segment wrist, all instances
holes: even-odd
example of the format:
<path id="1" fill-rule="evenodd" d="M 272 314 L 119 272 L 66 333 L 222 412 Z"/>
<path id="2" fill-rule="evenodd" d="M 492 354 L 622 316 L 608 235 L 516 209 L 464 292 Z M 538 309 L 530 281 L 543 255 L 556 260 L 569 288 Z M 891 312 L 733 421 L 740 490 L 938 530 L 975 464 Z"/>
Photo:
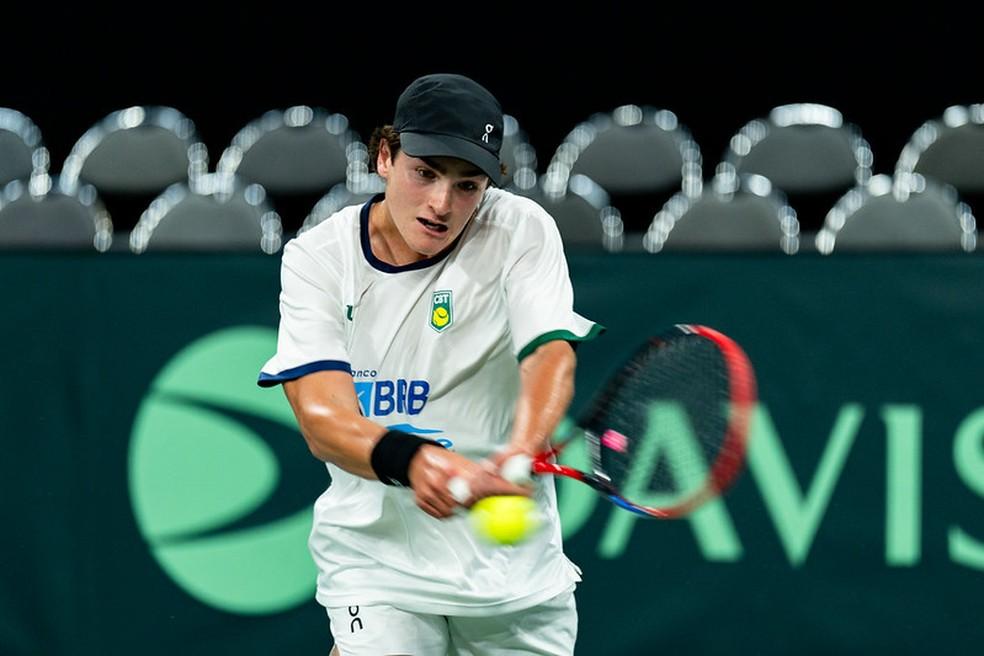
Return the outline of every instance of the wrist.
<path id="1" fill-rule="evenodd" d="M 370 465 L 379 480 L 385 484 L 410 487 L 409 474 L 410 464 L 419 449 L 426 445 L 441 446 L 437 442 L 397 430 L 388 430 L 374 445 L 370 458 Z"/>

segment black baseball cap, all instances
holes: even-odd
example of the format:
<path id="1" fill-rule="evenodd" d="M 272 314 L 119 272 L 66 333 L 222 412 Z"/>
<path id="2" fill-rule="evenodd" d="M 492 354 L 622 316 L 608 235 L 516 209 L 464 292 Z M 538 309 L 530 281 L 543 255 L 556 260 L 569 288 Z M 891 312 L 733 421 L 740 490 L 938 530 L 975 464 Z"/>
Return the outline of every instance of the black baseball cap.
<path id="1" fill-rule="evenodd" d="M 478 167 L 498 186 L 501 182 L 500 152 L 503 134 L 503 117 L 500 103 L 487 89 L 465 76 L 454 74 L 432 74 L 415 79 L 398 98 L 393 128 L 400 134 L 401 148 L 409 155 L 415 157 L 432 157 L 447 156 L 462 159 Z"/>

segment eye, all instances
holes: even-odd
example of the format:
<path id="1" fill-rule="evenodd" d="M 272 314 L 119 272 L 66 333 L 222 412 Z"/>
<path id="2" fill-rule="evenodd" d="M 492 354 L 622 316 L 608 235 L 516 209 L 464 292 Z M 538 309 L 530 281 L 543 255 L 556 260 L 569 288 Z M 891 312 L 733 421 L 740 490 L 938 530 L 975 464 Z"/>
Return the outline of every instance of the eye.
<path id="1" fill-rule="evenodd" d="M 470 180 L 466 180 L 459 183 L 459 188 L 467 192 L 471 192 L 479 190 L 479 185 L 474 181 Z"/>
<path id="2" fill-rule="evenodd" d="M 426 179 L 432 179 L 435 177 L 435 173 L 431 170 L 425 167 L 417 167 L 415 170 L 418 177 Z"/>

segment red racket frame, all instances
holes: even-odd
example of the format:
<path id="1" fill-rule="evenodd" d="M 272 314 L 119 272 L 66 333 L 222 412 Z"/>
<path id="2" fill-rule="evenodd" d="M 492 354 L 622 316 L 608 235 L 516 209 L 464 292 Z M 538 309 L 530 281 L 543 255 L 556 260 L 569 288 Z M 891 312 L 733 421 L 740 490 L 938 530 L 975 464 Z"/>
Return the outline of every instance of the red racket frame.
<path id="1" fill-rule="evenodd" d="M 703 486 L 685 499 L 666 508 L 655 508 L 638 505 L 624 498 L 603 472 L 589 473 L 554 462 L 573 437 L 535 456 L 531 468 L 533 473 L 559 475 L 581 481 L 607 496 L 620 507 L 644 516 L 665 519 L 677 518 L 688 514 L 711 498 L 720 494 L 732 484 L 743 467 L 747 448 L 750 424 L 757 397 L 756 383 L 751 363 L 742 348 L 730 338 L 722 333 L 706 326 L 694 324 L 679 324 L 675 328 L 685 334 L 694 334 L 710 341 L 718 348 L 728 373 L 730 405 L 732 409 L 718 456 L 710 466 L 709 475 Z M 598 436 L 588 435 L 586 439 L 599 440 Z M 654 342 L 664 341 L 654 337 Z"/>

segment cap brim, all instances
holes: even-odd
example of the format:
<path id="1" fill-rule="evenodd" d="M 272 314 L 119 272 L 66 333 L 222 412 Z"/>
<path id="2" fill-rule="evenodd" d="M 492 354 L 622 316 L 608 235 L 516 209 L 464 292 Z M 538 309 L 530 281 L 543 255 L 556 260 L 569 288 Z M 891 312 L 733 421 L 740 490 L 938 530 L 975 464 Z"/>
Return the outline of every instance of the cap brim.
<path id="1" fill-rule="evenodd" d="M 498 186 L 501 184 L 501 167 L 499 159 L 483 148 L 469 141 L 446 135 L 437 135 L 408 132 L 400 132 L 400 139 L 401 147 L 406 154 L 415 157 L 454 157 L 468 162 L 478 167 Z"/>

